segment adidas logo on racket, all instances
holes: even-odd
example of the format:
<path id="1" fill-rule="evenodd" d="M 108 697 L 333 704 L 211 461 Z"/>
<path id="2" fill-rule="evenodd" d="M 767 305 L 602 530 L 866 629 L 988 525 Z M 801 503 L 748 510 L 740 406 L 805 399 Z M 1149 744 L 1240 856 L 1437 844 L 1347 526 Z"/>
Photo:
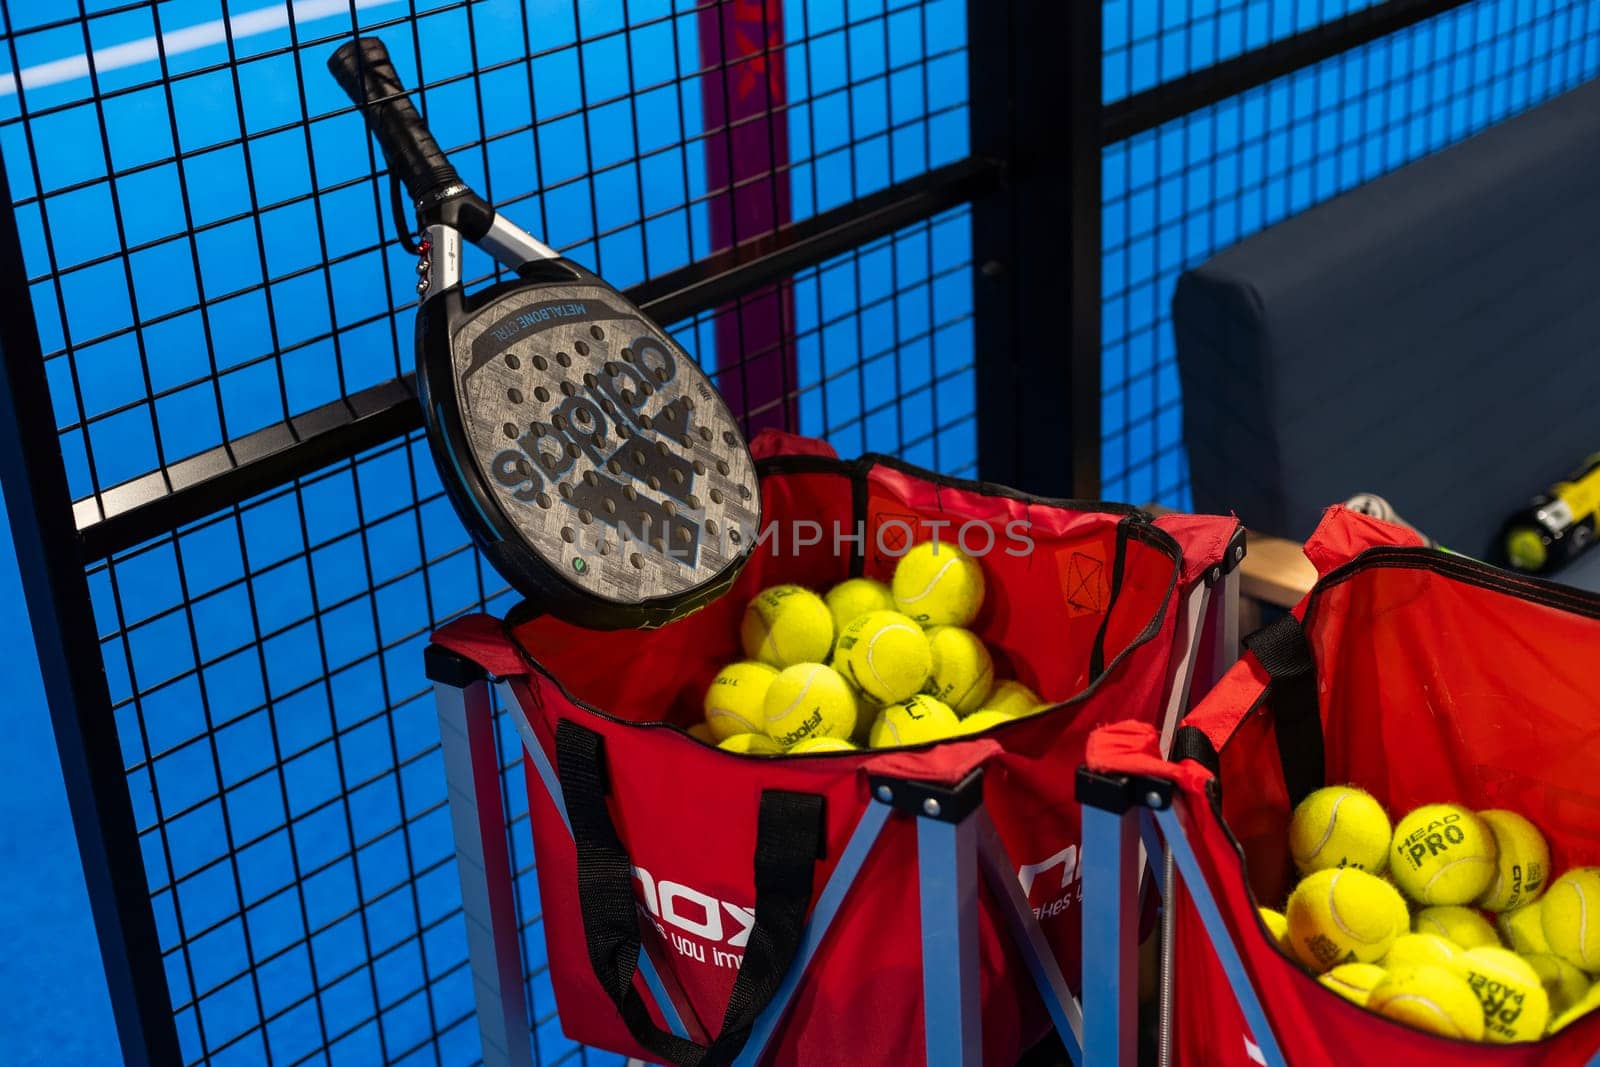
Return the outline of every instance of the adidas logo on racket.
<path id="1" fill-rule="evenodd" d="M 403 184 L 416 208 L 421 296 L 416 332 L 418 393 L 436 466 L 456 512 L 493 566 L 538 610 L 584 626 L 603 629 L 659 626 L 702 606 L 730 587 L 756 543 L 761 504 L 754 463 L 733 415 L 694 360 L 616 289 L 515 226 L 462 182 L 410 102 L 381 41 L 362 37 L 339 48 L 328 61 L 331 73 L 362 113 L 390 168 L 398 230 L 408 236 L 397 184 Z M 516 273 L 516 277 L 468 294 L 460 265 L 464 238 Z"/>

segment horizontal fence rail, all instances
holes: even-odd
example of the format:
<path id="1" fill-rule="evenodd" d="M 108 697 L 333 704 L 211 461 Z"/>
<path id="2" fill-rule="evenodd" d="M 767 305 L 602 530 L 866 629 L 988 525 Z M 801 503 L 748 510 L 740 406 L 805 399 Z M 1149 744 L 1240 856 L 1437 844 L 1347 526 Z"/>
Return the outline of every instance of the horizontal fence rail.
<path id="1" fill-rule="evenodd" d="M 412 373 L 386 382 L 76 502 L 73 509 L 86 560 L 103 559 L 157 535 L 422 428 Z M 743 293 L 753 291 L 999 189 L 1003 168 L 994 161 L 966 159 L 800 221 L 631 287 L 625 294 L 659 323 L 673 323 L 708 312 Z"/>

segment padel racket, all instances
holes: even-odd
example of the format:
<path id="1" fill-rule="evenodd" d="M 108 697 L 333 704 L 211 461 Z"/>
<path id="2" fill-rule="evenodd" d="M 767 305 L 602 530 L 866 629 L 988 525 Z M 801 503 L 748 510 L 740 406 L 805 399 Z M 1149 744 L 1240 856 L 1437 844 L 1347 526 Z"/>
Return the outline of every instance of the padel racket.
<path id="1" fill-rule="evenodd" d="M 660 625 L 700 607 L 730 586 L 754 546 L 761 509 L 755 467 L 739 427 L 714 387 L 690 356 L 616 289 L 515 226 L 462 182 L 409 101 L 381 40 L 362 37 L 337 49 L 327 66 L 365 118 L 393 174 L 403 184 L 416 206 L 421 302 L 416 324 L 417 385 L 431 447 L 447 492 L 466 527 L 492 564 L 535 608 L 579 625 L 604 629 Z M 516 278 L 469 294 L 463 288 L 461 254 L 463 237 L 518 274 Z"/>

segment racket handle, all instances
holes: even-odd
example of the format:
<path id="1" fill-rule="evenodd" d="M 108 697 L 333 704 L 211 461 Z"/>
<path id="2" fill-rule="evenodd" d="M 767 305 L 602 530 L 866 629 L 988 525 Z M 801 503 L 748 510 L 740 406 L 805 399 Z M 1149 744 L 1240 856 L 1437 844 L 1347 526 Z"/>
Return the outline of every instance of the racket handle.
<path id="1" fill-rule="evenodd" d="M 382 41 L 374 37 L 356 38 L 337 49 L 328 60 L 329 71 L 350 99 L 361 109 L 368 126 L 377 141 L 392 173 L 397 175 L 413 199 L 420 202 L 443 188 L 459 183 L 459 177 L 408 98 Z"/>

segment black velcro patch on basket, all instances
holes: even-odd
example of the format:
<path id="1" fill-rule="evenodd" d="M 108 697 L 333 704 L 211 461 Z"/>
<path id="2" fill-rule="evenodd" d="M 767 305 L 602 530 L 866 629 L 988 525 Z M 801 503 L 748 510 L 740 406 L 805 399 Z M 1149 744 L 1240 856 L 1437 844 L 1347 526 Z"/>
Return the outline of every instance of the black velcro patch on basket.
<path id="1" fill-rule="evenodd" d="M 1325 754 L 1317 688 L 1316 669 L 1309 641 L 1299 620 L 1290 614 L 1244 638 L 1244 645 L 1270 675 L 1266 698 L 1274 717 L 1276 740 L 1290 804 L 1294 806 L 1325 783 Z"/>
<path id="2" fill-rule="evenodd" d="M 1220 774 L 1220 757 L 1209 737 L 1199 728 L 1189 725 L 1180 725 L 1175 732 L 1170 755 L 1170 759 L 1175 762 L 1188 759 L 1199 763 L 1214 775 Z"/>

